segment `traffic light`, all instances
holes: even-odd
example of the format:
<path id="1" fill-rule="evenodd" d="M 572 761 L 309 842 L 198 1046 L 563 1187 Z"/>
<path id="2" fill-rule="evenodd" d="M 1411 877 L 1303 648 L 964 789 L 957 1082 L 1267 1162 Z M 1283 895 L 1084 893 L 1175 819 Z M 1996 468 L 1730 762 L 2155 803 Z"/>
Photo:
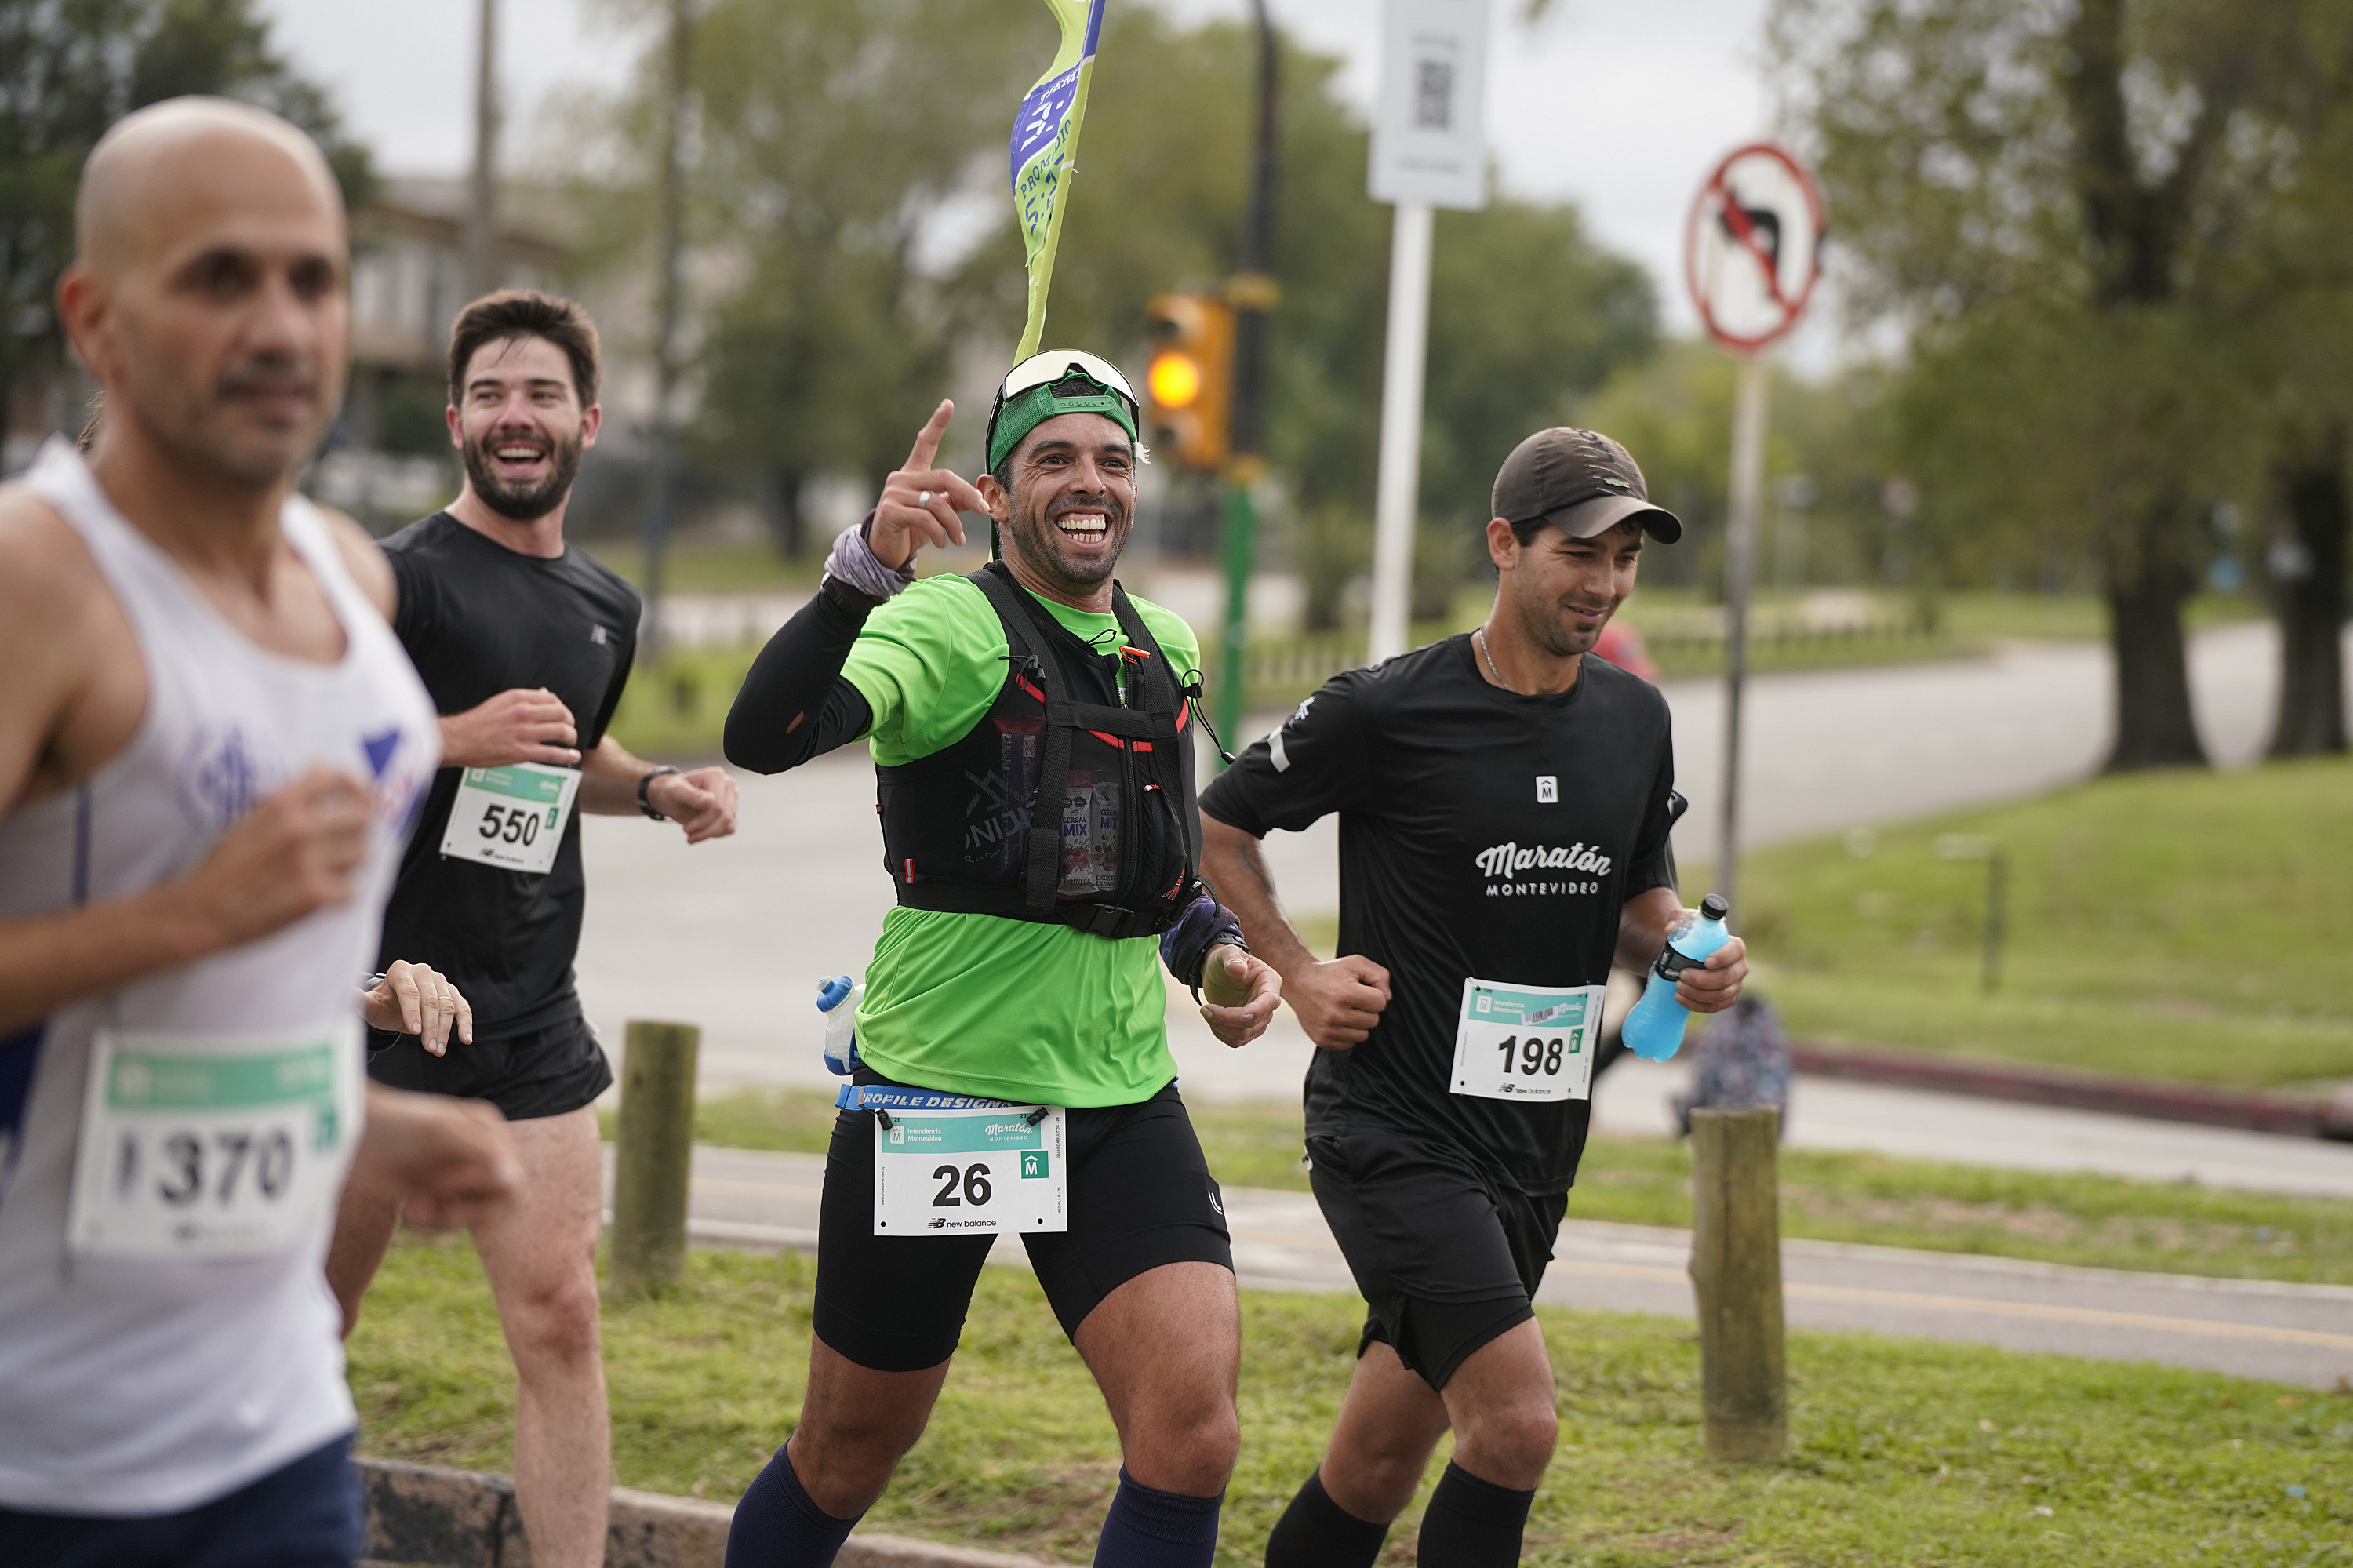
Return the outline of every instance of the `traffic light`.
<path id="1" fill-rule="evenodd" d="M 1155 453 L 1183 468 L 1222 473 L 1229 460 L 1234 340 L 1234 308 L 1221 298 L 1195 293 L 1168 293 L 1151 300 L 1146 312 L 1152 355 L 1146 376 L 1146 438 Z"/>

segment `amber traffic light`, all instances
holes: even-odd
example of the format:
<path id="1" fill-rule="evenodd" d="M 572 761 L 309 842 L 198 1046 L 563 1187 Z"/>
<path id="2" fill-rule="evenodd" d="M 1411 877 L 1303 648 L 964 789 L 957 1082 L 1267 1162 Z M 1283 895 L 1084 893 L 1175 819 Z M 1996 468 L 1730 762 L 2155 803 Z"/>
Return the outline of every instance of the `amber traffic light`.
<path id="1" fill-rule="evenodd" d="M 1223 471 L 1229 458 L 1234 328 L 1233 308 L 1223 299 L 1200 294 L 1171 293 L 1155 297 L 1147 307 L 1147 326 L 1153 352 L 1147 374 L 1146 438 L 1156 456 L 1182 467 L 1213 472 Z"/>

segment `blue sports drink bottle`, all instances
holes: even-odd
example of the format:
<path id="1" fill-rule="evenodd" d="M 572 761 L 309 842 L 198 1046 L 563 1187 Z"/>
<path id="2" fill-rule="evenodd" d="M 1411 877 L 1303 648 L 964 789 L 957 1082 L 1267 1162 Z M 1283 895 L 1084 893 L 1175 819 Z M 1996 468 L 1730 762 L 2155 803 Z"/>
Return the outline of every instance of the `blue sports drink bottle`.
<path id="1" fill-rule="evenodd" d="M 863 994 L 863 986 L 846 974 L 831 977 L 822 982 L 816 1005 L 826 1017 L 826 1031 L 823 1051 L 828 1068 L 839 1076 L 849 1076 L 860 1064 L 855 1041 L 855 1016 Z"/>
<path id="2" fill-rule="evenodd" d="M 1690 1012 L 1675 999 L 1676 978 L 1684 969 L 1702 964 L 1731 938 L 1725 922 L 1729 907 L 1723 898 L 1711 895 L 1703 900 L 1699 918 L 1671 938 L 1653 966 L 1642 995 L 1622 1026 L 1621 1039 L 1628 1048 L 1646 1060 L 1663 1061 L 1674 1055 L 1682 1044 Z"/>

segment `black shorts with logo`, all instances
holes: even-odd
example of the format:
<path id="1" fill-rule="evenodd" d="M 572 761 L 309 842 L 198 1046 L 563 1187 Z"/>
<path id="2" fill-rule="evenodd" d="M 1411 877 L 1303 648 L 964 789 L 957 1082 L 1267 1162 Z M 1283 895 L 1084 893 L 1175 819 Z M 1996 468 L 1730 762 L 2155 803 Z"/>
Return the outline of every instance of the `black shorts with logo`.
<path id="1" fill-rule="evenodd" d="M 615 1081 L 611 1065 L 592 1027 L 578 1015 L 555 1024 L 511 1037 L 464 1044 L 452 1037 L 444 1055 L 437 1057 L 425 1051 L 417 1036 L 370 1032 L 369 1075 L 390 1087 L 492 1102 L 510 1122 L 563 1115 L 592 1103 Z"/>
<path id="2" fill-rule="evenodd" d="M 1427 1133 L 1409 1134 L 1358 1118 L 1345 1134 L 1310 1138 L 1311 1186 L 1369 1308 L 1359 1355 L 1375 1341 L 1390 1344 L 1404 1365 L 1440 1390 L 1470 1354 L 1534 1315 L 1532 1305 L 1565 1212 L 1567 1193 L 1528 1195 Z"/>
<path id="3" fill-rule="evenodd" d="M 1230 1242 L 1219 1191 L 1174 1083 L 1147 1100 L 1124 1107 L 1071 1108 L 1066 1113 L 1070 1204 L 1067 1232 L 1021 1235 L 1031 1263 L 1065 1334 L 1073 1336 L 1087 1316 L 1118 1286 L 1164 1264 L 1200 1261 L 1232 1269 Z M 821 1210 L 813 1327 L 818 1339 L 857 1365 L 883 1372 L 922 1371 L 949 1359 L 957 1346 L 978 1275 L 996 1239 L 992 1234 L 875 1237 L 872 1209 L 876 1120 L 872 1112 L 846 1110 L 839 1114 L 828 1150 Z M 859 1082 L 891 1083 L 863 1070 Z"/>

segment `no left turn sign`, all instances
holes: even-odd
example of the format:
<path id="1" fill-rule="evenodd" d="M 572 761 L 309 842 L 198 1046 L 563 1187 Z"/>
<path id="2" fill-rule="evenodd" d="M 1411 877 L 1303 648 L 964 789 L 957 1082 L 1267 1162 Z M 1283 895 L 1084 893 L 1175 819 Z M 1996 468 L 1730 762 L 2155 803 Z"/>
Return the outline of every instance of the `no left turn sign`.
<path id="1" fill-rule="evenodd" d="M 1794 328 L 1810 300 L 1820 273 L 1819 251 L 1825 227 L 1825 206 L 1811 175 L 1778 145 L 1761 143 L 1741 148 L 1724 158 L 1702 187 L 1690 217 L 1685 245 L 1686 282 L 1704 325 L 1719 343 L 1739 354 L 1759 351 Z"/>

